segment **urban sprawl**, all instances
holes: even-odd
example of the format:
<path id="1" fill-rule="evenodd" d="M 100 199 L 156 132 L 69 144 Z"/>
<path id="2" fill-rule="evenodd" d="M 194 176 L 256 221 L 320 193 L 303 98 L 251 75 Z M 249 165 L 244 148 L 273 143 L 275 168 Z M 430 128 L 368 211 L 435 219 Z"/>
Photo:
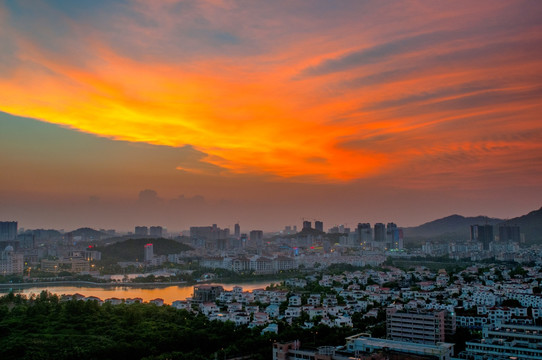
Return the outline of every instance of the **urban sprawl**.
<path id="1" fill-rule="evenodd" d="M 105 230 L 80 229 L 71 233 L 49 230 L 18 230 L 16 222 L 0 222 L 0 274 L 6 280 L 16 278 L 24 282 L 69 278 L 77 275 L 103 282 L 129 283 L 144 278 L 165 279 L 195 272 L 191 266 L 197 266 L 201 274 L 195 281 L 193 296 L 166 304 L 161 298 L 150 301 L 158 306 L 168 306 L 205 315 L 211 321 L 230 321 L 239 326 L 260 327 L 262 333 L 279 331 L 279 321 L 311 329 L 321 325 L 362 329 L 360 333 L 346 338 L 343 346 L 322 346 L 316 349 L 305 348 L 297 339 L 272 344 L 273 359 L 318 359 L 323 360 L 388 358 L 477 359 L 542 359 L 542 250 L 538 247 L 522 247 L 520 227 L 513 225 L 471 225 L 469 240 L 448 242 L 425 242 L 421 247 L 405 249 L 402 229 L 392 223 L 360 224 L 353 229 L 338 225 L 324 232 L 322 221 L 304 221 L 301 230 L 289 225 L 276 234 L 265 234 L 260 229 L 242 233 L 238 223 L 232 231 L 215 226 L 193 227 L 183 236 L 168 236 L 162 227 L 136 226 L 134 233 L 125 235 Z M 116 263 L 123 273 L 107 273 L 100 264 L 103 249 L 108 242 L 118 242 L 130 238 L 148 239 L 141 247 L 141 258 Z M 265 288 L 245 292 L 240 285 L 227 292 L 223 286 L 198 282 L 221 279 L 222 270 L 245 276 L 284 275 L 277 283 Z M 186 251 L 169 254 L 155 254 L 154 244 L 165 236 L 187 245 Z M 143 299 L 102 299 L 70 293 L 62 298 L 113 304 L 129 304 Z M 31 275 L 37 270 L 50 276 L 39 278 Z M 463 343 L 455 343 L 463 335 Z"/>

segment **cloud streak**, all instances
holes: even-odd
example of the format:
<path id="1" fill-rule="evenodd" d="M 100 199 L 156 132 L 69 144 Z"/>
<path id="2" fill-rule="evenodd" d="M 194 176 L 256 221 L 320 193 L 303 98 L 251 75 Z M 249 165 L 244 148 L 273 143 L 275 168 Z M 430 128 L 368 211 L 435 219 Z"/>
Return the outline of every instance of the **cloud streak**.
<path id="1" fill-rule="evenodd" d="M 525 133 L 540 134 L 539 115 L 541 90 L 542 6 L 535 2 L 480 2 L 471 8 L 460 4 L 396 3 L 360 4 L 348 1 L 330 10 L 325 3 L 266 4 L 261 8 L 251 3 L 162 1 L 156 2 L 96 3 L 84 11 L 73 5 L 62 7 L 63 2 L 42 2 L 4 5 L 0 11 L 3 22 L 0 41 L 8 50 L 0 56 L 0 93 L 9 95 L 0 99 L 0 111 L 33 118 L 111 139 L 182 148 L 187 146 L 203 155 L 197 164 L 175 164 L 178 171 L 201 175 L 208 174 L 263 176 L 268 179 L 302 182 L 339 182 L 386 176 L 396 178 L 399 171 L 415 167 L 420 173 L 456 174 L 463 181 L 462 171 L 453 165 L 464 160 L 474 177 L 490 168 L 498 172 L 527 157 L 517 150 L 541 151 L 540 135 L 515 140 Z M 481 139 L 498 137 L 505 132 L 510 135 L 497 141 Z M 527 165 L 514 171 L 528 173 Z"/>

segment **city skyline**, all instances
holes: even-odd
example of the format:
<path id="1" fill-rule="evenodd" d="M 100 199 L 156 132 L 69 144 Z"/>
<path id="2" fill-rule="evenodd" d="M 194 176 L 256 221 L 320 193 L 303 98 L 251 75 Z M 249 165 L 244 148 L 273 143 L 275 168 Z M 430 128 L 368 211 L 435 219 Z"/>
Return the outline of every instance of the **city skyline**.
<path id="1" fill-rule="evenodd" d="M 353 228 L 359 223 L 394 222 L 405 228 L 454 214 L 510 219 L 541 207 L 542 195 L 542 153 L 541 92 L 542 6 L 538 1 L 421 2 L 345 2 L 247 3 L 230 1 L 182 2 L 57 1 L 4 2 L 0 6 L 0 92 L 7 95 L 0 98 L 0 220 L 14 220 L 26 228 L 74 228 L 82 227 L 130 229 L 139 224 L 159 225 L 175 231 L 216 223 L 231 230 L 238 221 L 242 228 L 273 230 L 302 223 L 302 218 L 323 220 L 325 228 L 344 223 Z"/>

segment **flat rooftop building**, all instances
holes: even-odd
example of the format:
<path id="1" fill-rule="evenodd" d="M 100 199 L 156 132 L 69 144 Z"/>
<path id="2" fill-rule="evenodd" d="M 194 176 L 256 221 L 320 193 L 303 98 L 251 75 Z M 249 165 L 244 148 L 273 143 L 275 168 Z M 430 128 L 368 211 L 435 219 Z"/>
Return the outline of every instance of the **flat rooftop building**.
<path id="1" fill-rule="evenodd" d="M 317 350 L 311 349 L 303 349 L 298 341 L 294 341 L 286 343 L 273 343 L 273 360 L 345 360 L 386 359 L 427 359 L 450 360 L 452 357 L 454 344 L 448 343 L 439 343 L 432 345 L 373 338 L 365 334 L 359 334 L 346 338 L 346 345 L 341 347 L 325 346 L 321 346 Z"/>
<path id="2" fill-rule="evenodd" d="M 466 342 L 466 350 L 460 353 L 458 358 L 472 360 L 495 359 L 499 360 L 504 359 L 529 360 L 542 359 L 542 326 L 533 326 L 509 324 L 499 326 L 493 325 L 484 325 L 482 332 L 482 339 L 474 341 L 470 341 Z"/>
<path id="3" fill-rule="evenodd" d="M 389 352 L 390 351 L 427 357 L 429 357 L 441 360 L 450 360 L 452 357 L 454 344 L 451 343 L 439 342 L 435 344 L 422 344 L 403 341 L 399 341 L 384 339 L 374 338 L 360 334 L 347 338 L 347 350 L 352 352 L 371 353 L 384 349 Z"/>

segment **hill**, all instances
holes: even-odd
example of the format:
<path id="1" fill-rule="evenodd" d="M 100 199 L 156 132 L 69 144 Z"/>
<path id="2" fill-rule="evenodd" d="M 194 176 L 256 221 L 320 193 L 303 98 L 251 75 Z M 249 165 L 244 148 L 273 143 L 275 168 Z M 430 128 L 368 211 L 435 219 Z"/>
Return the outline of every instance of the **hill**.
<path id="1" fill-rule="evenodd" d="M 501 219 L 490 218 L 486 216 L 465 217 L 460 215 L 451 215 L 444 218 L 431 221 L 418 226 L 403 229 L 406 241 L 410 238 L 444 238 L 449 239 L 464 240 L 470 238 L 470 226 L 472 225 L 483 224 L 496 225 L 504 221 Z"/>
<path id="2" fill-rule="evenodd" d="M 511 219 L 501 222 L 503 224 L 518 225 L 520 228 L 520 232 L 524 234 L 526 243 L 531 244 L 535 243 L 540 244 L 542 243 L 542 207 L 539 209 L 531 212 L 525 215 Z"/>
<path id="3" fill-rule="evenodd" d="M 496 225 L 503 222 L 503 219 L 490 218 L 485 216 L 467 217 L 455 214 L 450 216 L 425 223 L 416 227 L 404 228 L 404 232 L 405 242 L 412 243 L 422 243 L 428 240 L 443 241 L 466 240 L 470 238 L 470 225 L 483 224 Z"/>
<path id="4" fill-rule="evenodd" d="M 488 224 L 494 226 L 494 234 L 498 236 L 498 225 L 503 224 L 517 225 L 520 226 L 520 232 L 525 235 L 525 239 L 528 244 L 542 243 L 542 207 L 525 215 L 507 220 L 485 217 L 487 216 L 465 217 L 457 214 L 446 217 L 422 224 L 416 227 L 404 228 L 404 233 L 405 243 L 413 245 L 420 245 L 429 240 L 434 241 L 449 241 L 466 240 L 470 238 L 470 226 L 478 224 Z"/>
<path id="5" fill-rule="evenodd" d="M 141 238 L 139 239 L 130 239 L 105 246 L 99 246 L 95 249 L 102 252 L 102 261 L 112 262 L 123 261 L 131 261 L 142 260 L 144 255 L 144 245 L 148 243 L 153 243 L 153 251 L 155 255 L 163 255 L 179 253 L 193 249 L 189 246 L 173 240 L 161 238 L 155 239 Z"/>

